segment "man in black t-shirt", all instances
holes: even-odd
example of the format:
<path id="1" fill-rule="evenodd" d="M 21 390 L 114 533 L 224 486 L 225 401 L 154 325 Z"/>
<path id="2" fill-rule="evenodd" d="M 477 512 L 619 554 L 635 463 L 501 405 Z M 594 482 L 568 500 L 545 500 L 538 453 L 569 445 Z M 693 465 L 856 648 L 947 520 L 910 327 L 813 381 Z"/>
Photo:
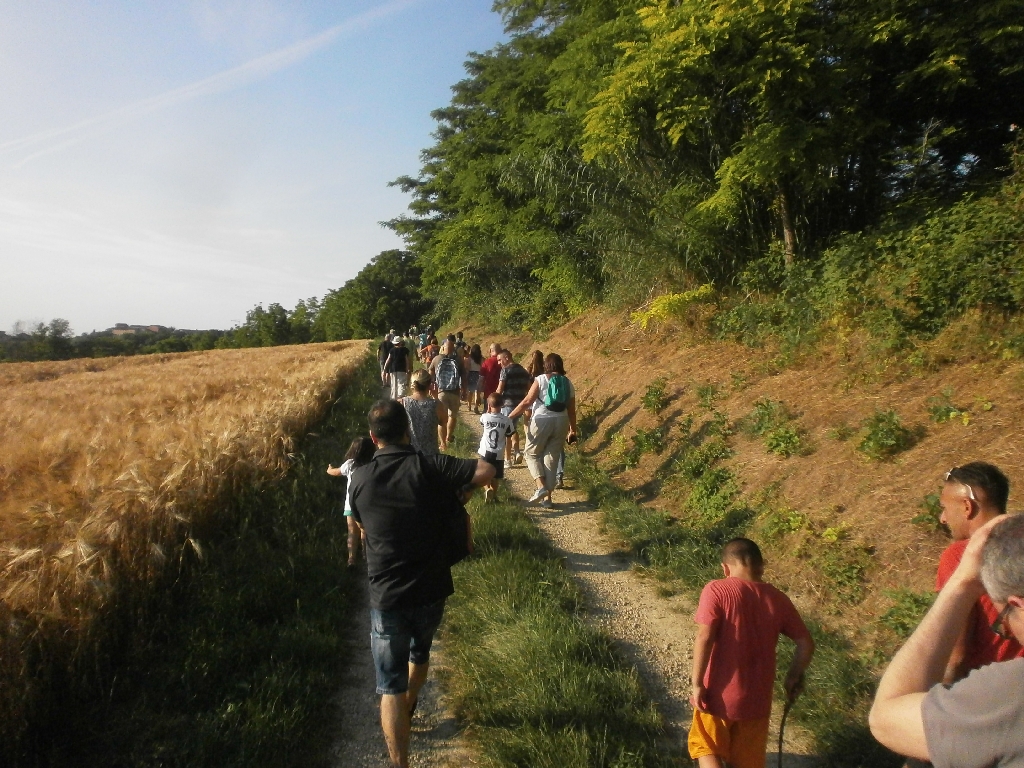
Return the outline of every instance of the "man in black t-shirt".
<path id="1" fill-rule="evenodd" d="M 385 334 L 382 341 L 378 346 L 377 351 L 377 357 L 381 373 L 383 374 L 385 363 L 392 348 L 393 344 L 393 340 L 390 334 Z"/>
<path id="2" fill-rule="evenodd" d="M 405 396 L 407 390 L 409 375 L 412 369 L 412 361 L 411 354 L 399 335 L 393 337 L 392 347 L 385 362 L 382 375 L 382 381 L 390 387 L 392 399 L 398 400 Z"/>
<path id="3" fill-rule="evenodd" d="M 450 568 L 444 552 L 445 520 L 458 514 L 452 505 L 458 495 L 464 500 L 476 488 L 489 482 L 496 470 L 484 460 L 455 459 L 446 455 L 424 456 L 411 448 L 407 413 L 399 401 L 381 400 L 374 404 L 368 415 L 370 435 L 378 449 L 371 462 L 357 469 L 349 480 L 352 515 L 365 532 L 371 619 L 371 645 L 376 671 L 377 693 L 381 695 L 381 720 L 392 764 L 404 768 L 407 764 L 410 723 L 420 689 L 426 679 L 432 638 L 442 618 L 446 598 L 454 592 Z"/>

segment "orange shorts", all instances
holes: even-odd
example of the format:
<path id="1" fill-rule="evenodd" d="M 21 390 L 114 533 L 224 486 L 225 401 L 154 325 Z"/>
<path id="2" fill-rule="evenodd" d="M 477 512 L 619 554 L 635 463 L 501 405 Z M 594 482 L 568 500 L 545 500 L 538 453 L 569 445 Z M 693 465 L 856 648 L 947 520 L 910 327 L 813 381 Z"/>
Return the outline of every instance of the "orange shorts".
<path id="1" fill-rule="evenodd" d="M 769 718 L 747 721 L 738 721 L 720 718 L 705 712 L 695 711 L 688 741 L 689 755 L 694 759 L 704 756 L 713 755 L 727 761 L 732 768 L 764 768 L 766 761 L 766 753 L 769 724 Z"/>

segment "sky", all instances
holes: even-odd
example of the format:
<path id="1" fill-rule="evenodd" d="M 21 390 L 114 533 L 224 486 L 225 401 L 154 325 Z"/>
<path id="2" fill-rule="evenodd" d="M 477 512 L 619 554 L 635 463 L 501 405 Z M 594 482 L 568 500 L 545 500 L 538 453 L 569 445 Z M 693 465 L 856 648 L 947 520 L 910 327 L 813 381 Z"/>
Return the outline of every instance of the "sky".
<path id="1" fill-rule="evenodd" d="M 500 17 L 490 10 L 491 0 L 153 0 L 149 2 L 0 0 L 0 237 L 0 330 L 64 317 L 76 334 L 104 329 L 119 322 L 196 329 L 232 327 L 258 304 L 292 307 L 300 300 L 340 287 L 381 250 L 402 247 L 402 241 L 379 223 L 406 212 L 408 196 L 386 184 L 401 175 L 417 175 L 420 151 L 432 144 L 430 111 L 448 104 L 468 51 L 486 51 L 503 39 Z"/>

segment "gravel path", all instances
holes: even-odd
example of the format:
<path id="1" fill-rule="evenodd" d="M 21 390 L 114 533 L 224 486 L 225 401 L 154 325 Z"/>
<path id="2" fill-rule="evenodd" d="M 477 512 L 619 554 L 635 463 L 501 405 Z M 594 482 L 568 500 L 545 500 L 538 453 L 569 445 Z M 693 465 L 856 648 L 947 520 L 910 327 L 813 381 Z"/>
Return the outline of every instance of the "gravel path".
<path id="1" fill-rule="evenodd" d="M 627 661 L 637 669 L 646 692 L 655 702 L 663 718 L 666 752 L 687 758 L 685 745 L 692 713 L 687 703 L 695 626 L 692 617 L 696 606 L 689 598 L 680 596 L 664 597 L 659 594 L 656 582 L 642 577 L 633 570 L 631 559 L 600 528 L 598 514 L 582 492 L 568 488 L 553 493 L 554 508 L 528 507 L 530 516 L 559 552 L 583 592 L 591 621 L 613 638 Z M 782 765 L 788 768 L 810 768 L 818 762 L 807 754 L 809 739 L 795 724 L 787 723 Z M 506 484 L 519 500 L 528 499 L 536 487 L 525 465 L 506 467 Z M 777 765 L 777 721 L 780 713 L 775 712 L 769 742 L 769 766 Z M 462 417 L 478 437 L 481 430 L 477 417 L 463 412 Z"/>

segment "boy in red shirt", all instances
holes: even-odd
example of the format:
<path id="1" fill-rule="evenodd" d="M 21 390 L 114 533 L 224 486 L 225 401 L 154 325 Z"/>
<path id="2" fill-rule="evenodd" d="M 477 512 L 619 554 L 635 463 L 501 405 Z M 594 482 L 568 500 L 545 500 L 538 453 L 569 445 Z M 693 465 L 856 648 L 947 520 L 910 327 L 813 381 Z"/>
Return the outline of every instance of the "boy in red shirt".
<path id="1" fill-rule="evenodd" d="M 762 580 L 763 559 L 757 544 L 746 538 L 735 538 L 726 543 L 722 552 L 722 565 L 725 578 L 709 582 L 703 589 L 695 618 L 699 628 L 695 642 L 690 703 L 695 712 L 688 742 L 690 757 L 698 760 L 700 768 L 721 768 L 726 761 L 731 768 L 763 768 L 765 764 L 768 730 L 776 663 L 776 647 L 779 634 L 784 634 L 796 642 L 796 650 L 784 683 L 788 696 L 792 698 L 798 695 L 803 673 L 813 657 L 814 643 L 795 607 L 784 593 Z"/>

